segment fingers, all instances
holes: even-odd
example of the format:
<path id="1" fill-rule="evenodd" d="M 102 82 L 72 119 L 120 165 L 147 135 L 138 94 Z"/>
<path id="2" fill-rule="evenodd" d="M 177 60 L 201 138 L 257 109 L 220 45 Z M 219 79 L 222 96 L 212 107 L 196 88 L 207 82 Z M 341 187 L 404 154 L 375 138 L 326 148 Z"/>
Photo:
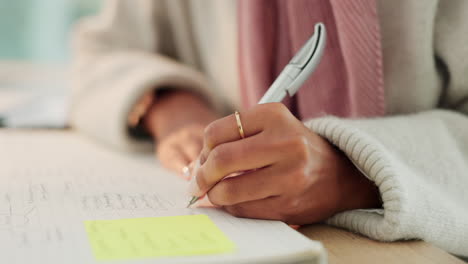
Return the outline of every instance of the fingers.
<path id="1" fill-rule="evenodd" d="M 199 157 L 202 146 L 203 128 L 197 127 L 188 127 L 189 128 L 176 132 L 159 142 L 157 149 L 157 155 L 163 166 L 174 171 L 179 175 L 188 180 L 190 177 L 189 171 L 184 168 Z"/>
<path id="2" fill-rule="evenodd" d="M 192 195 L 199 196 L 206 193 L 213 186 L 227 176 L 233 173 L 266 167 L 272 164 L 278 159 L 282 152 L 272 151 L 272 144 L 268 144 L 262 134 L 261 134 L 238 141 L 226 143 L 218 146 L 210 152 L 207 160 L 195 173 L 195 179 L 197 184 L 196 188 L 191 188 Z"/>
<path id="3" fill-rule="evenodd" d="M 202 153 L 200 158 L 202 163 L 203 164 L 207 157 L 209 152 L 217 146 L 224 143 L 235 141 L 241 139 L 235 115 L 233 114 L 215 121 L 210 124 L 205 128 L 204 137 L 204 143 Z M 250 137 L 263 131 L 268 123 L 269 119 L 274 118 L 286 111 L 289 112 L 283 104 L 279 103 L 272 103 L 268 104 L 257 105 L 249 110 L 240 112 L 240 119 L 244 131 L 245 137 Z"/>
<path id="4" fill-rule="evenodd" d="M 274 220 L 278 220 L 282 221 L 285 219 L 281 213 L 280 208 L 278 208 L 278 203 L 279 197 L 271 197 L 265 199 L 253 201 L 246 202 L 230 206 L 224 206 L 223 208 L 229 213 L 234 216 L 244 218 L 263 219 Z"/>
<path id="5" fill-rule="evenodd" d="M 271 197 L 274 197 L 282 194 L 285 188 L 284 184 L 281 184 L 282 171 L 274 166 L 269 167 L 253 171 L 237 176 L 224 179 L 213 187 L 208 193 L 208 197 L 213 204 L 221 206 L 229 206 L 250 201 L 261 200 Z"/>
<path id="6" fill-rule="evenodd" d="M 178 145 L 170 144 L 166 144 L 168 145 L 163 145 L 158 147 L 158 151 L 157 155 L 162 165 L 167 168 L 177 172 L 182 176 L 183 168 L 189 163 L 189 159 Z"/>
<path id="7" fill-rule="evenodd" d="M 190 162 L 192 162 L 198 158 L 202 149 L 202 144 L 203 136 L 201 131 L 199 134 L 192 134 L 187 135 L 184 141 L 180 142 L 182 148 L 185 154 L 188 158 Z"/>
<path id="8" fill-rule="evenodd" d="M 218 145 L 224 143 L 235 141 L 241 139 L 235 115 L 233 114 L 220 119 L 213 122 L 205 128 L 204 140 L 204 144 L 208 149 L 212 149 Z M 240 112 L 240 118 L 244 132 L 246 137 L 251 136 L 262 131 L 263 126 L 259 115 L 254 116 L 252 111 L 247 111 L 245 112 Z"/>
<path id="9" fill-rule="evenodd" d="M 209 152 L 213 148 L 220 144 L 235 141 L 241 139 L 235 115 L 231 113 L 231 115 L 225 117 L 217 120 L 208 125 L 205 130 L 204 137 L 204 152 Z M 262 120 L 263 116 L 256 108 L 262 109 L 262 106 L 257 106 L 252 109 L 247 111 L 243 111 L 239 113 L 241 122 L 244 132 L 245 136 L 248 137 L 257 134 L 263 130 L 263 124 Z M 206 154 L 208 153 L 201 153 Z"/>

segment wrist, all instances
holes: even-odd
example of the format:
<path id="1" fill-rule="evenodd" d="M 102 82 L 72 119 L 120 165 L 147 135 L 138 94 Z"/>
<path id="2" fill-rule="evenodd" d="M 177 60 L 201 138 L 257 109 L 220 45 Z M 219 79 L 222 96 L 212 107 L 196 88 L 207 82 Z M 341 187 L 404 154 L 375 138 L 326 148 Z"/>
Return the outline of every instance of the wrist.
<path id="1" fill-rule="evenodd" d="M 342 184 L 340 184 L 341 189 L 340 192 L 341 197 L 340 199 L 340 204 L 337 211 L 341 212 L 350 210 L 361 209 L 382 208 L 382 203 L 378 187 L 361 172 L 349 159 L 344 153 L 340 152 L 343 165 L 341 168 L 340 176 L 339 177 Z"/>

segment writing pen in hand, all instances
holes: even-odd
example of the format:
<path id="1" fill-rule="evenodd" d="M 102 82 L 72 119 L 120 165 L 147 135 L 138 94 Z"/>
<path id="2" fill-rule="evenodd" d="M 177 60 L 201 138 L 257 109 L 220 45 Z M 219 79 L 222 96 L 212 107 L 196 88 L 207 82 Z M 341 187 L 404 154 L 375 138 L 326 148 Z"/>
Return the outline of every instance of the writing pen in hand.
<path id="1" fill-rule="evenodd" d="M 280 102 L 287 96 L 291 97 L 295 95 L 304 82 L 307 80 L 317 67 L 322 57 L 326 43 L 326 31 L 325 26 L 321 23 L 317 23 L 315 26 L 314 33 L 312 36 L 296 54 L 286 66 L 266 92 L 259 102 L 259 104 L 271 103 L 276 102 Z M 196 203 L 201 197 L 193 196 L 192 197 L 187 206 L 187 208 Z M 199 160 L 197 160 L 193 171 L 196 172 L 200 166 Z M 195 176 L 191 181 L 196 181 Z"/>

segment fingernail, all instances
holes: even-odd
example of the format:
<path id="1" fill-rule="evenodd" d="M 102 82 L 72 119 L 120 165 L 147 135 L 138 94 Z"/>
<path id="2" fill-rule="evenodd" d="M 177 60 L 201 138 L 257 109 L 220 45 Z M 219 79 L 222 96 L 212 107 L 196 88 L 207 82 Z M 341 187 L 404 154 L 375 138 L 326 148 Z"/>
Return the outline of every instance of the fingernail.
<path id="1" fill-rule="evenodd" d="M 189 166 L 184 166 L 182 169 L 182 171 L 183 175 L 187 178 L 190 177 L 190 170 Z"/>

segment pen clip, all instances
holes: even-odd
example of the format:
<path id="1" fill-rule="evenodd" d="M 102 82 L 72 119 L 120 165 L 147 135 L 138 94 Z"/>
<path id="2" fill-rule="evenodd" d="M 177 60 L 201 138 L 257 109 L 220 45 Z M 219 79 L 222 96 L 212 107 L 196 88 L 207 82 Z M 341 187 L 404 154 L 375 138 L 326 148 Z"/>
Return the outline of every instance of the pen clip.
<path id="1" fill-rule="evenodd" d="M 325 26 L 321 23 L 317 23 L 315 26 L 315 30 L 312 36 L 304 45 L 279 75 L 269 88 L 263 97 L 260 99 L 259 104 L 275 102 L 281 102 L 288 94 L 291 98 L 295 94 L 315 69 L 319 63 L 324 52 L 326 41 L 326 31 Z"/>
<path id="2" fill-rule="evenodd" d="M 325 26 L 321 23 L 317 23 L 315 26 L 314 34 L 291 60 L 287 67 L 289 66 L 288 75 L 292 80 L 286 89 L 290 97 L 292 96 L 297 92 L 300 87 L 309 77 L 318 65 L 323 55 L 326 43 L 326 31 Z"/>

